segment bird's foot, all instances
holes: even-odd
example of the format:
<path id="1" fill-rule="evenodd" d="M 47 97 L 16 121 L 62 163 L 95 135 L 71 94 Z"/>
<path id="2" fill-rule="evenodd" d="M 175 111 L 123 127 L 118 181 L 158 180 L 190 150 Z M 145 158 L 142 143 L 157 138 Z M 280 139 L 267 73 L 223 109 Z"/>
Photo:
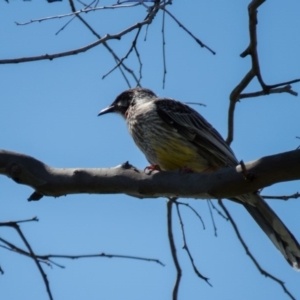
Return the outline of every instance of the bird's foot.
<path id="1" fill-rule="evenodd" d="M 161 167 L 160 169 L 159 165 L 151 165 L 146 167 L 145 166 L 144 172 L 148 172 L 146 173 L 150 174 L 154 171 L 161 171 Z"/>

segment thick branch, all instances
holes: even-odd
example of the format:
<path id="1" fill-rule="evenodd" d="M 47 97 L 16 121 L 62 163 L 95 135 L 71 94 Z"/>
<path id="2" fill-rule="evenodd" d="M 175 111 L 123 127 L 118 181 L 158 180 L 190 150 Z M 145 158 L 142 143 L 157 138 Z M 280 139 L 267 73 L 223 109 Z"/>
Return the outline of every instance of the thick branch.
<path id="1" fill-rule="evenodd" d="M 31 186 L 38 194 L 57 197 L 62 195 L 83 193 L 96 194 L 109 194 L 124 193 L 141 198 L 152 197 L 170 197 L 174 196 L 185 198 L 228 198 L 256 190 L 280 182 L 300 179 L 300 150 L 296 150 L 266 157 L 244 164 L 253 181 L 246 180 L 241 165 L 234 168 L 225 168 L 213 173 L 184 173 L 176 171 L 172 172 L 153 172 L 149 174 L 135 168 L 128 163 L 112 168 L 104 169 L 96 168 L 92 169 L 74 168 L 53 168 L 27 155 L 1 150 L 0 155 L 0 173 L 9 177 L 18 183 Z"/>

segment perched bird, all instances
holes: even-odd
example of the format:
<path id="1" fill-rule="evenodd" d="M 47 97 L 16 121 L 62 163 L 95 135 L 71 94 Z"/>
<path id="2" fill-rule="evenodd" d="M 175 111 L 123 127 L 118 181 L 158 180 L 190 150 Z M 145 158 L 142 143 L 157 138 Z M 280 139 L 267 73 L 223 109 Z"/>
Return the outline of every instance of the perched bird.
<path id="1" fill-rule="evenodd" d="M 159 98 L 151 90 L 143 88 L 132 88 L 121 93 L 111 105 L 99 112 L 98 116 L 112 112 L 118 113 L 124 117 L 130 133 L 136 144 L 145 155 L 152 167 L 163 171 L 188 168 L 196 172 L 209 172 L 225 167 L 235 167 L 238 162 L 233 152 L 220 135 L 199 113 L 184 103 L 166 98 Z M 243 205 L 291 266 L 300 271 L 300 247 L 298 242 L 276 214 L 257 192 L 238 196 L 234 199 Z"/>

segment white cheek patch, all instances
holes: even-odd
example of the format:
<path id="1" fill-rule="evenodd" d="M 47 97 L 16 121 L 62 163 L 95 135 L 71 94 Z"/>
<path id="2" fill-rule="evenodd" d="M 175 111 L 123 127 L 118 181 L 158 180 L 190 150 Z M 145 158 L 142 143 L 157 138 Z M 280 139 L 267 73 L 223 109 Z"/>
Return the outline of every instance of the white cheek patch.
<path id="1" fill-rule="evenodd" d="M 120 107 L 127 107 L 128 105 L 128 101 L 126 100 L 120 100 L 117 105 Z"/>

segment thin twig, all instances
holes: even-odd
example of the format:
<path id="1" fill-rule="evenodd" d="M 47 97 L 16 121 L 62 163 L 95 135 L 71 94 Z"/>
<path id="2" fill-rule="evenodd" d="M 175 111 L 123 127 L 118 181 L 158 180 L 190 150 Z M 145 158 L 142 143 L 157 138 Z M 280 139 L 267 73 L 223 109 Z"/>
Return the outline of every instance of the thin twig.
<path id="1" fill-rule="evenodd" d="M 249 35 L 250 39 L 249 46 L 239 55 L 243 58 L 250 55 L 251 59 L 251 68 L 241 81 L 233 90 L 230 96 L 230 101 L 228 115 L 228 135 L 226 141 L 229 146 L 233 140 L 234 134 L 234 116 L 235 106 L 237 102 L 241 99 L 260 96 L 277 93 L 281 93 L 285 92 L 295 96 L 298 94 L 292 90 L 290 84 L 300 82 L 300 79 L 297 79 L 289 81 L 271 85 L 267 85 L 264 81 L 261 74 L 258 54 L 257 49 L 257 26 L 258 22 L 257 15 L 257 10 L 259 6 L 263 4 L 266 0 L 252 0 L 248 6 L 249 26 L 248 24 L 249 31 Z M 262 91 L 242 94 L 243 90 L 247 87 L 254 77 L 256 77 L 262 87 Z"/>
<path id="2" fill-rule="evenodd" d="M 178 19 L 163 6 L 163 7 L 160 8 L 165 11 L 179 26 L 180 27 L 192 37 L 202 48 L 206 48 L 209 51 L 214 55 L 216 54 L 216 52 L 212 50 L 212 49 L 202 42 L 193 34 L 181 23 Z"/>
<path id="3" fill-rule="evenodd" d="M 53 254 L 41 255 L 35 254 L 35 257 L 41 262 L 45 263 L 49 266 L 49 263 L 54 264 L 62 268 L 64 268 L 65 267 L 50 259 L 55 258 L 72 259 L 72 260 L 76 259 L 89 258 L 101 257 L 110 258 L 120 258 L 145 261 L 152 262 L 154 262 L 162 266 L 166 265 L 160 261 L 160 260 L 152 258 L 148 258 L 136 256 L 125 255 L 113 254 L 109 254 L 102 252 L 103 253 L 89 254 L 74 255 L 58 254 Z M 15 245 L 0 237 L 0 242 L 1 242 L 8 246 L 0 245 L 0 247 L 5 249 L 28 257 L 33 258 L 32 254 L 31 253 L 24 250 Z"/>
<path id="4" fill-rule="evenodd" d="M 205 107 L 208 106 L 206 104 L 198 102 L 183 102 L 189 105 L 197 105 Z"/>
<path id="5" fill-rule="evenodd" d="M 142 66 L 143 68 L 142 60 L 141 60 L 139 52 L 135 44 L 134 49 L 135 53 L 139 63 L 139 78 L 137 83 L 137 87 L 138 85 L 140 88 L 141 84 L 140 84 L 142 77 Z"/>
<path id="6" fill-rule="evenodd" d="M 37 22 L 49 21 L 49 20 L 65 18 L 66 17 L 70 17 L 75 15 L 79 15 L 83 13 L 88 13 L 93 11 L 109 9 L 126 8 L 131 8 L 140 5 L 140 3 L 135 3 L 133 4 L 123 5 L 103 6 L 91 8 L 84 9 L 65 14 L 52 16 L 42 18 L 38 19 L 34 19 L 26 22 L 15 22 L 15 24 L 21 26 L 31 24 Z"/>
<path id="7" fill-rule="evenodd" d="M 172 207 L 174 203 L 174 199 L 169 199 L 167 202 L 167 221 L 168 237 L 171 253 L 176 270 L 176 278 L 173 290 L 172 296 L 172 300 L 177 300 L 178 298 L 178 293 L 182 272 L 177 256 L 173 233 L 172 224 Z"/>
<path id="8" fill-rule="evenodd" d="M 207 200 L 207 202 L 211 218 L 214 230 L 214 234 L 217 238 L 217 229 L 214 218 L 212 211 L 211 202 L 210 200 Z"/>
<path id="9" fill-rule="evenodd" d="M 234 136 L 234 116 L 235 106 L 237 102 L 242 91 L 245 89 L 255 76 L 255 75 L 252 69 L 244 76 L 244 77 L 241 81 L 233 90 L 230 95 L 230 102 L 228 114 L 228 135 L 226 139 L 226 142 L 229 146 L 233 140 Z"/>
<path id="10" fill-rule="evenodd" d="M 126 83 L 129 88 L 131 87 L 130 83 L 127 77 L 122 68 L 123 67 L 134 79 L 138 84 L 138 80 L 134 72 L 134 71 L 129 68 L 122 62 L 119 66 L 119 69 Z M 77 15 L 77 17 L 92 33 L 94 35 L 99 39 L 101 39 L 101 36 L 88 24 L 86 20 L 85 20 L 79 15 Z M 107 42 L 104 42 L 103 45 L 109 52 L 113 57 L 116 63 L 117 63 L 121 60 L 120 59 L 116 54 L 113 49 L 109 46 Z M 75 9 L 74 5 L 71 5 L 71 9 Z"/>
<path id="11" fill-rule="evenodd" d="M 286 201 L 290 199 L 298 199 L 300 197 L 300 193 L 299 192 L 295 192 L 297 193 L 291 195 L 285 196 L 286 195 L 278 196 L 274 196 L 260 195 L 265 199 L 275 199 L 282 200 Z"/>
<path id="12" fill-rule="evenodd" d="M 162 44 L 163 60 L 163 90 L 165 87 L 166 75 L 167 71 L 166 67 L 166 63 L 165 46 L 166 45 L 165 38 L 165 10 L 163 10 L 162 23 Z"/>
<path id="13" fill-rule="evenodd" d="M 205 225 L 202 218 L 198 212 L 190 205 L 187 203 L 176 201 L 176 204 L 185 206 L 187 207 L 194 212 L 202 224 L 203 228 L 204 231 L 206 229 L 205 226 Z"/>
<path id="14" fill-rule="evenodd" d="M 265 96 L 270 94 L 281 93 L 288 93 L 294 96 L 297 96 L 298 94 L 297 92 L 293 91 L 291 85 L 285 85 L 284 87 L 278 88 L 274 88 L 272 89 L 267 93 L 264 91 L 263 90 L 261 91 L 249 93 L 244 93 L 239 95 L 239 99 L 250 98 L 254 97 Z"/>
<path id="15" fill-rule="evenodd" d="M 212 287 L 211 283 L 209 282 L 209 278 L 202 275 L 199 271 L 194 262 L 194 260 L 189 250 L 186 239 L 185 233 L 184 226 L 181 215 L 179 207 L 179 204 L 176 202 L 175 201 L 177 213 L 179 220 L 182 234 L 183 242 L 183 249 L 186 250 L 187 253 L 191 263 L 194 270 L 194 271 L 199 278 L 203 279 L 206 283 Z"/>
<path id="16" fill-rule="evenodd" d="M 218 200 L 218 203 L 222 208 L 233 228 L 236 234 L 238 239 L 246 252 L 246 253 L 250 258 L 260 273 L 266 277 L 268 277 L 279 284 L 287 295 L 293 300 L 297 300 L 296 299 L 289 291 L 286 287 L 284 282 L 263 269 L 257 261 L 256 259 L 250 251 L 247 245 L 242 237 L 236 224 L 229 212 L 225 206 L 222 200 Z"/>
<path id="17" fill-rule="evenodd" d="M 58 255 L 54 254 L 42 255 L 37 255 L 37 257 L 41 259 L 48 260 L 51 258 L 57 258 L 70 259 L 75 260 L 73 259 L 90 258 L 100 257 L 111 258 L 119 258 L 137 260 L 152 262 L 154 262 L 162 266 L 166 265 L 160 261 L 160 260 L 152 258 L 148 258 L 136 256 L 125 255 L 113 254 L 102 253 L 104 252 L 100 253 L 93 254 L 73 255 Z"/>
<path id="18" fill-rule="evenodd" d="M 67 27 L 76 17 L 76 15 L 74 16 L 63 25 L 55 34 L 56 35 L 57 35 Z"/>
<path id="19" fill-rule="evenodd" d="M 220 210 L 214 205 L 213 201 L 209 200 L 207 201 L 209 201 L 211 206 L 213 209 L 213 210 L 217 210 L 216 211 L 221 217 L 227 221 L 228 221 L 228 218 L 223 214 L 221 210 Z"/>
<path id="20" fill-rule="evenodd" d="M 141 28 L 138 28 L 137 32 L 134 39 L 133 40 L 131 46 L 125 55 L 120 59 L 118 59 L 118 63 L 110 70 L 105 74 L 102 77 L 102 79 L 104 79 L 109 75 L 117 68 L 119 68 L 122 64 L 123 66 L 124 60 L 128 58 L 131 52 L 132 52 L 136 45 L 137 40 L 141 31 Z M 135 78 L 137 84 L 137 86 L 140 81 L 140 79 L 138 79 L 135 75 L 134 79 Z"/>
<path id="21" fill-rule="evenodd" d="M 11 223 L 7 226 L 14 228 L 18 233 L 22 241 L 23 241 L 27 248 L 39 271 L 41 275 L 43 280 L 50 300 L 53 300 L 53 297 L 50 288 L 49 282 L 47 276 L 43 270 L 38 259 L 32 249 L 29 243 L 23 234 L 18 224 L 17 223 L 9 222 Z"/>
<path id="22" fill-rule="evenodd" d="M 257 78 L 263 89 L 264 91 L 266 87 L 266 85 L 263 80 L 261 75 L 259 61 L 257 50 L 257 34 L 256 30 L 258 21 L 257 20 L 257 10 L 259 6 L 263 4 L 266 0 L 252 0 L 248 6 L 249 22 L 250 43 L 249 48 L 249 52 L 251 56 L 252 62 L 252 68 Z"/>
<path id="23" fill-rule="evenodd" d="M 35 221 L 39 221 L 39 220 L 35 215 L 34 217 L 27 219 L 20 220 L 14 221 L 12 221 L 0 222 L 0 226 L 11 226 L 11 224 L 17 224 L 22 223 Z"/>
<path id="24" fill-rule="evenodd" d="M 116 34 L 111 35 L 107 34 L 102 38 L 94 42 L 83 47 L 53 54 L 43 54 L 45 55 L 27 57 L 10 59 L 4 59 L 0 60 L 0 64 L 20 63 L 25 62 L 35 61 L 48 59 L 51 60 L 58 58 L 79 54 L 91 49 L 109 40 L 115 39 L 119 39 L 123 36 L 132 31 L 139 28 L 151 23 L 153 19 L 159 10 L 159 5 L 158 7 L 155 3 L 154 7 L 149 14 L 148 18 L 129 27 Z"/>

